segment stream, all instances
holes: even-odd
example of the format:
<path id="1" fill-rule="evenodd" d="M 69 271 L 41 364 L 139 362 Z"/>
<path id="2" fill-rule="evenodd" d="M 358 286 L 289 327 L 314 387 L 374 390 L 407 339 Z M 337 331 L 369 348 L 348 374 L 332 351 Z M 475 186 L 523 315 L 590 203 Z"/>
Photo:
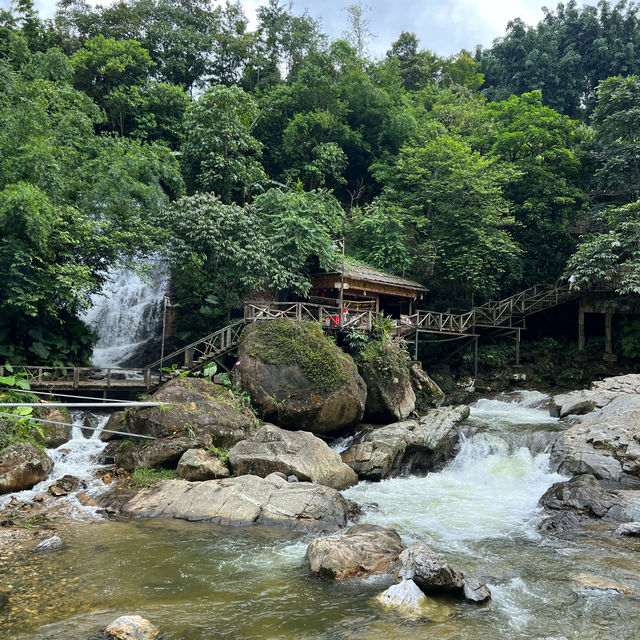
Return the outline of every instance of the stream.
<path id="1" fill-rule="evenodd" d="M 0 619 L 0 637 L 9 640 L 86 640 L 121 614 L 140 614 L 162 629 L 164 640 L 252 639 L 364 640 L 385 638 L 500 639 L 597 640 L 632 637 L 640 625 L 640 608 L 635 597 L 614 596 L 606 592 L 581 593 L 571 576 L 580 573 L 596 574 L 624 584 L 640 594 L 640 576 L 636 569 L 640 542 L 591 534 L 565 541 L 538 533 L 538 498 L 562 476 L 550 472 L 545 447 L 549 434 L 566 426 L 548 415 L 546 395 L 535 392 L 519 392 L 476 402 L 469 419 L 478 430 L 463 443 L 459 455 L 440 472 L 373 483 L 362 482 L 344 493 L 366 507 L 362 521 L 396 527 L 407 544 L 416 539 L 445 554 L 453 566 L 488 583 L 494 597 L 487 607 L 441 598 L 431 599 L 429 620 L 410 621 L 379 607 L 373 598 L 388 586 L 388 580 L 379 578 L 332 583 L 310 576 L 303 560 L 310 536 L 273 528 L 234 529 L 172 520 L 113 521 L 88 517 L 66 523 L 59 533 L 66 545 L 61 551 L 42 555 L 4 549 L 0 556 L 1 583 L 13 596 Z"/>

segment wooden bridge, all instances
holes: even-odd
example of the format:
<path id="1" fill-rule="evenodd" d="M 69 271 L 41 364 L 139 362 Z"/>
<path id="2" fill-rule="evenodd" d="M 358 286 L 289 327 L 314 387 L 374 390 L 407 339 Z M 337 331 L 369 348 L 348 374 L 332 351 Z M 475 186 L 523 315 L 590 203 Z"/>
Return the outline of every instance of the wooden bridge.
<path id="1" fill-rule="evenodd" d="M 249 323 L 285 318 L 297 320 L 312 320 L 320 323 L 328 331 L 342 331 L 354 329 L 370 332 L 378 316 L 382 315 L 367 305 L 346 301 L 342 310 L 337 306 L 303 302 L 286 303 L 278 302 L 246 302 L 242 318 L 142 368 L 52 367 L 24 367 L 17 369 L 25 374 L 32 389 L 59 390 L 79 389 L 108 391 L 118 389 L 148 391 L 159 386 L 163 380 L 187 371 L 198 371 L 208 363 L 215 362 L 225 370 L 224 356 L 236 349 L 243 329 Z M 499 333 L 512 335 L 516 341 L 516 364 L 519 363 L 520 332 L 524 329 L 527 316 L 582 297 L 586 292 L 555 285 L 537 285 L 503 300 L 488 302 L 463 313 L 440 312 L 419 310 L 396 321 L 396 337 L 409 343 L 417 354 L 420 334 L 436 334 L 476 338 L 488 330 Z M 603 288 L 590 288 L 590 292 Z M 0 366 L 0 377 L 4 370 Z"/>

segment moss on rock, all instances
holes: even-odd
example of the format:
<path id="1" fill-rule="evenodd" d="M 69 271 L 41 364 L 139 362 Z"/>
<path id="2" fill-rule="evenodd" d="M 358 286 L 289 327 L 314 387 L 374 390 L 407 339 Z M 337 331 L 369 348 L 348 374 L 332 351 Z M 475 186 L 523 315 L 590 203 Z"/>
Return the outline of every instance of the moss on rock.
<path id="1" fill-rule="evenodd" d="M 253 324 L 246 329 L 246 349 L 249 356 L 258 358 L 267 364 L 282 366 L 297 365 L 309 380 L 317 392 L 324 394 L 330 393 L 346 380 L 345 356 L 328 341 L 318 323 L 306 321 L 293 321 L 285 319 Z"/>

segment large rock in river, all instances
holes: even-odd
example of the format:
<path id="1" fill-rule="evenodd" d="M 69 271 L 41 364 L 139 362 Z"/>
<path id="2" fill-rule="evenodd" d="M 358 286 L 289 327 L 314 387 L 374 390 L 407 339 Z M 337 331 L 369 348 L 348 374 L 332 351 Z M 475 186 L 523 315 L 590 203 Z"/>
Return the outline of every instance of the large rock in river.
<path id="1" fill-rule="evenodd" d="M 163 517 L 183 519 L 191 521 L 203 521 L 229 526 L 272 525 L 297 530 L 320 531 L 335 531 L 345 526 L 350 516 L 357 512 L 357 506 L 334 489 L 311 483 L 288 483 L 281 474 L 272 474 L 264 478 L 248 475 L 228 479 L 193 482 L 182 480 L 162 481 L 138 493 L 119 507 L 121 515 L 137 517 Z"/>
<path id="2" fill-rule="evenodd" d="M 237 475 L 250 474 L 264 477 L 274 472 L 280 472 L 288 476 L 295 475 L 299 481 L 308 481 L 339 489 L 344 489 L 358 482 L 358 475 L 343 462 L 339 454 L 333 450 L 323 441 L 309 432 L 301 431 L 288 431 L 267 423 L 250 439 L 239 442 L 229 452 L 229 462 Z"/>
<path id="3" fill-rule="evenodd" d="M 551 407 L 552 412 L 561 417 L 576 415 L 575 423 L 560 436 L 551 455 L 558 465 L 560 472 L 570 474 L 592 474 L 599 478 L 610 481 L 618 481 L 631 478 L 640 479 L 640 375 L 632 374 L 608 379 L 592 384 L 589 390 L 579 391 L 554 397 Z"/>
<path id="4" fill-rule="evenodd" d="M 585 474 L 576 476 L 568 481 L 556 483 L 550 487 L 540 499 L 539 503 L 549 515 L 541 524 L 541 528 L 548 532 L 560 534 L 570 533 L 584 525 L 599 521 L 611 523 L 630 522 L 640 522 L 640 490 L 612 490 L 605 488 L 593 475 Z"/>
<path id="5" fill-rule="evenodd" d="M 433 409 L 418 420 L 405 421 L 366 431 L 354 444 L 341 455 L 343 459 L 361 478 L 369 480 L 378 480 L 391 476 L 436 470 L 456 453 L 462 433 L 460 424 L 469 416 L 469 407 L 462 406 Z"/>
<path id="6" fill-rule="evenodd" d="M 203 449 L 188 449 L 181 457 L 177 467 L 178 474 L 181 478 L 192 481 L 202 481 L 230 477 L 230 472 L 226 463 L 217 456 Z"/>
<path id="7" fill-rule="evenodd" d="M 367 422 L 380 423 L 388 423 L 392 421 L 404 420 L 414 411 L 416 398 L 412 385 L 409 366 L 410 360 L 406 350 L 393 342 L 371 341 L 364 347 L 359 356 L 359 370 L 367 387 L 367 394 L 364 418 Z"/>
<path id="8" fill-rule="evenodd" d="M 420 362 L 413 362 L 410 367 L 411 382 L 416 396 L 416 411 L 423 412 L 430 408 L 437 408 L 441 406 L 445 399 L 445 395 L 436 382 L 431 379 L 423 369 Z"/>
<path id="9" fill-rule="evenodd" d="M 136 443 L 134 439 L 126 441 L 116 454 L 116 464 L 129 470 L 139 466 L 174 466 L 186 450 L 194 448 L 208 448 L 213 445 L 227 449 L 239 441 L 251 436 L 257 428 L 255 416 L 250 409 L 243 407 L 238 399 L 227 389 L 203 379 L 193 378 L 177 378 L 164 385 L 152 396 L 151 400 L 166 403 L 162 406 L 146 408 L 126 413 L 126 431 L 156 437 L 156 441 Z"/>
<path id="10" fill-rule="evenodd" d="M 487 601 L 491 598 L 491 593 L 487 586 L 475 578 L 466 577 L 463 573 L 452 568 L 443 556 L 434 552 L 424 544 L 415 543 L 400 554 L 396 580 L 413 580 L 424 593 L 444 593 L 448 592 L 462 596 L 467 600 L 479 603 Z"/>
<path id="11" fill-rule="evenodd" d="M 313 540 L 308 546 L 306 556 L 311 572 L 320 576 L 339 580 L 359 576 L 394 573 L 399 554 L 406 548 L 396 531 L 373 525 L 364 524 L 350 527 L 344 534 L 337 534 Z"/>
<path id="12" fill-rule="evenodd" d="M 0 450 L 0 494 L 8 493 L 28 489 L 46 478 L 53 468 L 54 464 L 46 453 L 31 443 L 17 443 Z"/>
<path id="13" fill-rule="evenodd" d="M 56 423 L 39 423 L 39 429 L 33 431 L 34 438 L 46 448 L 57 448 L 71 439 L 72 421 L 69 411 L 63 407 L 49 407 L 44 403 L 36 409 L 36 415 L 43 419 L 49 420 Z"/>
<path id="14" fill-rule="evenodd" d="M 318 434 L 334 434 L 358 424 L 363 416 L 366 398 L 366 387 L 352 359 L 324 336 L 321 324 L 309 321 L 295 321 L 282 319 L 254 323 L 246 328 L 238 350 L 239 358 L 233 370 L 233 377 L 250 396 L 253 404 L 265 419 L 286 428 L 306 430 Z"/>

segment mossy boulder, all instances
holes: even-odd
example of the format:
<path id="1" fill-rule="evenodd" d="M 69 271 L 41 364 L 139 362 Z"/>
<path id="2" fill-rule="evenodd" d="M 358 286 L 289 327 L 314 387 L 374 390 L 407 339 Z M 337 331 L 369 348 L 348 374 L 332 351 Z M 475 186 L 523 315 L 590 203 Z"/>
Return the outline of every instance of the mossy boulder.
<path id="1" fill-rule="evenodd" d="M 430 378 L 428 374 L 424 371 L 420 362 L 412 362 L 410 368 L 411 381 L 416 397 L 416 410 L 421 413 L 431 408 L 437 408 L 441 406 L 445 399 L 445 394 L 435 381 Z"/>
<path id="2" fill-rule="evenodd" d="M 140 466 L 175 466 L 184 452 L 194 448 L 207 449 L 213 445 L 228 448 L 252 435 L 257 428 L 255 415 L 248 407 L 244 407 L 236 396 L 227 389 L 204 379 L 192 378 L 177 378 L 165 384 L 152 396 L 151 400 L 166 403 L 161 406 L 125 411 L 123 430 L 135 434 L 154 436 L 156 440 L 135 443 L 135 438 L 123 441 L 115 454 L 116 464 L 127 470 Z"/>
<path id="3" fill-rule="evenodd" d="M 404 420 L 415 410 L 416 397 L 411 383 L 409 355 L 403 347 L 393 342 L 373 341 L 368 343 L 358 356 L 358 365 L 359 371 L 367 386 L 367 395 L 364 418 L 367 422 L 387 424 L 392 421 Z"/>
<path id="4" fill-rule="evenodd" d="M 363 417 L 366 398 L 366 385 L 359 374 L 353 359 L 326 338 L 320 324 L 308 321 L 283 320 L 254 323 L 246 328 L 239 346 L 239 358 L 233 370 L 234 380 L 250 395 L 252 403 L 265 419 L 285 428 L 306 430 L 318 434 L 334 434 L 358 424 Z"/>

